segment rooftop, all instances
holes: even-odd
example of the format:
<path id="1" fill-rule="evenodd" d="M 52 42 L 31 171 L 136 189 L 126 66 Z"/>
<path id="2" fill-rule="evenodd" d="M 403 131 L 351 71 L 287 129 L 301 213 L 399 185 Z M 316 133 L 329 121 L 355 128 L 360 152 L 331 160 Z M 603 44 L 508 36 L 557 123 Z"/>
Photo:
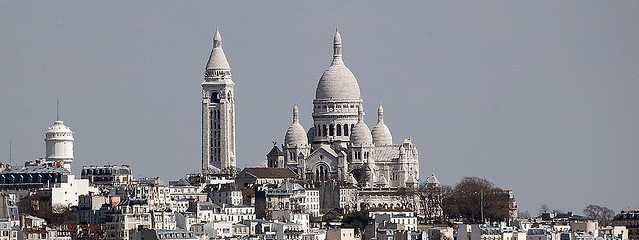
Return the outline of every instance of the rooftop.
<path id="1" fill-rule="evenodd" d="M 286 168 L 246 168 L 242 170 L 242 172 L 255 177 L 258 178 L 296 178 L 297 176 L 295 173 L 290 170 Z"/>

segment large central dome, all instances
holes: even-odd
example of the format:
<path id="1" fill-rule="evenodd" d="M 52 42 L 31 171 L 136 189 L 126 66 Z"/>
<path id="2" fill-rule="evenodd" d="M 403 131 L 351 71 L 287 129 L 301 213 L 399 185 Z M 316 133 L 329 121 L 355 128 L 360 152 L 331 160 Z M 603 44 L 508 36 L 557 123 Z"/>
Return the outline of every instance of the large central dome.
<path id="1" fill-rule="evenodd" d="M 360 99 L 360 89 L 357 80 L 351 71 L 344 65 L 340 64 L 341 65 L 331 65 L 323 74 L 317 86 L 315 99 Z"/>
<path id="2" fill-rule="evenodd" d="M 360 89 L 357 80 L 351 71 L 344 64 L 342 57 L 342 43 L 340 34 L 337 31 L 334 38 L 334 51 L 333 60 L 330 66 L 322 75 L 317 86 L 315 99 L 360 99 Z"/>

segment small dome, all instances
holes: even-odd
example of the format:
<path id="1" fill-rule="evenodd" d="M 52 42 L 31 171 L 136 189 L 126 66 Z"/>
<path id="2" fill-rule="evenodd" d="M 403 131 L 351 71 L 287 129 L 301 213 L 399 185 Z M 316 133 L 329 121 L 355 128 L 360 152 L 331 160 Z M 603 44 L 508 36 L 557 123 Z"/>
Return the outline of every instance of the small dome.
<path id="1" fill-rule="evenodd" d="M 341 37 L 337 31 L 334 38 L 334 51 L 333 60 L 330 66 L 322 75 L 317 86 L 315 99 L 360 99 L 360 89 L 357 80 L 352 72 L 344 64 L 342 58 L 342 50 Z"/>
<path id="2" fill-rule="evenodd" d="M 45 140 L 73 140 L 73 133 L 71 129 L 65 125 L 64 125 L 63 121 L 59 120 L 56 120 L 47 130 L 45 134 Z"/>
<path id="3" fill-rule="evenodd" d="M 70 128 L 65 125 L 64 126 L 64 122 L 60 120 L 56 120 L 47 130 L 47 133 L 68 133 L 66 132 L 71 133 L 72 131 Z"/>
<path id="4" fill-rule="evenodd" d="M 350 140 L 351 144 L 359 146 L 367 145 L 371 145 L 373 144 L 373 140 L 370 129 L 369 128 L 366 124 L 363 119 L 363 112 L 360 106 L 359 113 L 358 122 L 357 122 L 351 131 L 351 133 Z"/>
<path id="5" fill-rule="evenodd" d="M 378 109 L 378 121 L 376 125 L 372 130 L 371 132 L 373 140 L 373 143 L 377 146 L 387 145 L 391 145 L 392 143 L 392 137 L 391 133 L 389 129 L 385 124 L 383 120 L 383 107 L 380 105 Z"/>
<path id="6" fill-rule="evenodd" d="M 296 104 L 293 108 L 293 120 L 286 132 L 285 139 L 285 144 L 291 146 L 304 145 L 308 145 L 308 140 L 307 133 L 303 127 L 299 122 L 299 112 L 298 107 Z"/>

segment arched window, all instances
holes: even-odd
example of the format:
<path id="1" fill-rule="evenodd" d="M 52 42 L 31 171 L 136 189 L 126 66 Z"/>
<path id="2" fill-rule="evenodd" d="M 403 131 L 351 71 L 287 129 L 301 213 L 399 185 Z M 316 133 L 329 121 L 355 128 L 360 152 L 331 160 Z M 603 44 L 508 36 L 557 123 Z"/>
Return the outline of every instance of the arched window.
<path id="1" fill-rule="evenodd" d="M 337 124 L 336 128 L 337 132 L 337 136 L 341 136 L 342 134 L 342 129 L 341 124 Z"/>
<path id="2" fill-rule="evenodd" d="M 213 103 L 220 103 L 220 97 L 218 92 L 212 91 L 209 93 L 210 97 L 210 101 Z"/>
<path id="3" fill-rule="evenodd" d="M 344 124 L 343 126 L 344 130 L 344 136 L 349 136 L 349 129 L 348 124 Z"/>
<path id="4" fill-rule="evenodd" d="M 329 136 L 333 136 L 335 135 L 334 126 L 335 125 L 331 124 L 329 126 Z"/>
<path id="5" fill-rule="evenodd" d="M 321 130 L 320 125 L 317 125 L 315 126 L 316 130 L 316 136 L 321 136 Z"/>
<path id="6" fill-rule="evenodd" d="M 323 125 L 322 126 L 322 136 L 327 136 L 327 128 L 325 124 Z"/>

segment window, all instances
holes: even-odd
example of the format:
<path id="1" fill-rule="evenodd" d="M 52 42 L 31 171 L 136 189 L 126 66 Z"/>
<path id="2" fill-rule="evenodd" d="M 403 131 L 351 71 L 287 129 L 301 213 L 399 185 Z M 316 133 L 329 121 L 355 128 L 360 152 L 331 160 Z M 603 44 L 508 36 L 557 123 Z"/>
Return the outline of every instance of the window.
<path id="1" fill-rule="evenodd" d="M 329 136 L 333 136 L 335 135 L 334 126 L 335 125 L 331 124 L 329 126 Z"/>
<path id="2" fill-rule="evenodd" d="M 341 136 L 342 134 L 342 126 L 339 124 L 337 124 L 336 128 L 337 132 L 337 136 Z"/>
<path id="3" fill-rule="evenodd" d="M 212 103 L 220 103 L 220 100 L 219 93 L 215 92 L 216 91 L 211 91 L 210 94 L 210 98 Z"/>

